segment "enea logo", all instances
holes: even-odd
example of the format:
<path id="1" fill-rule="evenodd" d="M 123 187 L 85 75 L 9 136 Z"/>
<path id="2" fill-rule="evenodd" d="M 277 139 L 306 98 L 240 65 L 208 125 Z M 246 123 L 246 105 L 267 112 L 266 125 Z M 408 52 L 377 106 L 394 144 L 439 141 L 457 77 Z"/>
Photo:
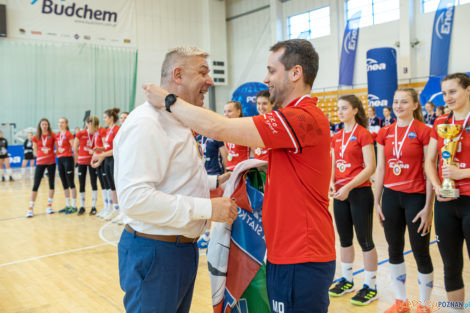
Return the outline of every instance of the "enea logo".
<path id="1" fill-rule="evenodd" d="M 408 134 L 408 138 L 411 139 L 413 139 L 417 137 L 417 134 L 415 132 L 411 132 Z"/>
<path id="2" fill-rule="evenodd" d="M 450 35 L 452 24 L 452 20 L 453 16 L 454 8 L 453 6 L 449 6 L 447 9 L 440 14 L 435 25 L 435 32 L 439 39 L 443 39 L 443 36 L 447 36 Z"/>
<path id="3" fill-rule="evenodd" d="M 96 10 L 89 8 L 87 4 L 82 7 L 77 5 L 75 2 L 69 5 L 64 4 L 65 0 L 60 0 L 60 2 L 56 3 L 52 0 L 42 0 L 41 13 L 46 14 L 65 15 L 69 17 L 76 17 L 82 19 L 86 19 L 99 21 L 110 22 L 116 23 L 118 18 L 117 12 L 113 12 L 104 10 Z M 30 5 L 35 5 L 38 0 L 33 0 Z"/>
<path id="4" fill-rule="evenodd" d="M 372 71 L 386 70 L 386 63 L 378 63 L 378 61 L 374 59 L 370 58 L 367 58 L 367 72 Z"/>
<path id="5" fill-rule="evenodd" d="M 350 52 L 354 52 L 356 50 L 358 34 L 358 30 L 359 29 L 356 28 L 352 29 L 348 32 L 344 41 L 344 50 L 348 55 Z"/>
<path id="6" fill-rule="evenodd" d="M 387 107 L 388 105 L 388 100 L 384 99 L 381 99 L 377 96 L 373 94 L 368 94 L 368 102 L 369 106 L 378 107 Z"/>

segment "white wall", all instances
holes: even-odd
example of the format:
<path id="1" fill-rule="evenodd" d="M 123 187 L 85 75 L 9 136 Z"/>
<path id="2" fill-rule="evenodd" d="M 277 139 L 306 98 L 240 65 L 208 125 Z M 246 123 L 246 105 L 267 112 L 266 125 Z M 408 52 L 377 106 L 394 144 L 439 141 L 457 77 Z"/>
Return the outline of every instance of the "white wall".
<path id="1" fill-rule="evenodd" d="M 223 109 L 223 103 L 229 99 L 234 89 L 244 82 L 255 81 L 262 81 L 266 72 L 266 61 L 271 43 L 271 18 L 269 8 L 261 11 L 235 19 L 227 21 L 228 56 L 230 72 L 229 85 L 223 88 L 216 86 L 217 109 L 220 113 Z M 409 27 L 411 39 L 417 38 L 421 43 L 410 50 L 411 78 L 423 78 L 429 75 L 429 68 L 430 52 L 434 12 L 425 14 L 421 13 L 420 0 L 414 0 L 414 11 L 411 16 L 401 20 L 367 27 L 360 29 L 358 49 L 356 55 L 354 85 L 367 85 L 366 60 L 366 52 L 370 49 L 380 47 L 394 47 L 395 42 L 400 41 L 400 28 Z M 287 17 L 330 4 L 330 36 L 315 39 L 311 40 L 320 57 L 320 69 L 313 89 L 337 86 L 341 45 L 344 29 L 344 0 L 291 0 L 281 4 L 282 8 L 283 37 L 287 40 Z M 469 39 L 470 19 L 470 4 L 457 6 L 454 20 L 449 65 L 449 72 L 463 71 L 470 71 L 470 58 L 466 55 L 470 49 Z M 226 16 L 231 17 L 270 4 L 270 0 L 226 0 Z M 399 55 L 401 48 L 396 48 Z M 399 72 L 399 78 L 403 77 Z"/>

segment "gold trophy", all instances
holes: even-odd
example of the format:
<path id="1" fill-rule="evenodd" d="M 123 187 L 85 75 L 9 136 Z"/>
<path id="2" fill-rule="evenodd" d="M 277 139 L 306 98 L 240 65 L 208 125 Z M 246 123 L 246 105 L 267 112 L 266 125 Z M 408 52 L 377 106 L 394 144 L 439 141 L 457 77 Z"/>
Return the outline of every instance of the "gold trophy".
<path id="1" fill-rule="evenodd" d="M 455 139 L 461 130 L 461 125 L 449 124 L 441 124 L 437 126 L 437 131 L 439 136 L 444 139 L 444 145 L 441 150 L 441 156 L 445 165 L 453 165 L 455 153 L 459 142 Z M 442 183 L 442 187 L 439 192 L 440 196 L 444 198 L 455 198 L 459 197 L 459 189 L 455 189 L 455 184 L 453 180 L 449 178 L 445 178 Z"/>

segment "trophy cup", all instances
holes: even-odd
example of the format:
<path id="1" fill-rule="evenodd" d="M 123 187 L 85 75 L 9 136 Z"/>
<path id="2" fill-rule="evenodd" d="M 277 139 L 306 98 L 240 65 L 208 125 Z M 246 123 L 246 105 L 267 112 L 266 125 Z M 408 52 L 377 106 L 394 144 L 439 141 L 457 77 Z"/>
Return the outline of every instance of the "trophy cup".
<path id="1" fill-rule="evenodd" d="M 437 126 L 437 131 L 439 136 L 444 139 L 444 145 L 441 150 L 441 156 L 445 165 L 454 165 L 453 159 L 454 161 L 455 152 L 459 143 L 455 139 L 461 130 L 461 125 L 449 124 L 441 124 Z M 440 196 L 444 198 L 455 198 L 459 197 L 459 189 L 455 189 L 455 184 L 453 180 L 448 178 L 445 178 L 442 183 L 442 187 L 439 192 Z"/>

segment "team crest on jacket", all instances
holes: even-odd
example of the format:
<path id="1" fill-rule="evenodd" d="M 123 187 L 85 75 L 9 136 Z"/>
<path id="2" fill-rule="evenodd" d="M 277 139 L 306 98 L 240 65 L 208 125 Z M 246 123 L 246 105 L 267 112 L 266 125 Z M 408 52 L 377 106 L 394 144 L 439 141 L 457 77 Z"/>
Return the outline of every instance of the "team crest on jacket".
<path id="1" fill-rule="evenodd" d="M 415 132 L 411 132 L 408 134 L 408 138 L 411 139 L 413 139 L 417 137 L 417 134 Z"/>

